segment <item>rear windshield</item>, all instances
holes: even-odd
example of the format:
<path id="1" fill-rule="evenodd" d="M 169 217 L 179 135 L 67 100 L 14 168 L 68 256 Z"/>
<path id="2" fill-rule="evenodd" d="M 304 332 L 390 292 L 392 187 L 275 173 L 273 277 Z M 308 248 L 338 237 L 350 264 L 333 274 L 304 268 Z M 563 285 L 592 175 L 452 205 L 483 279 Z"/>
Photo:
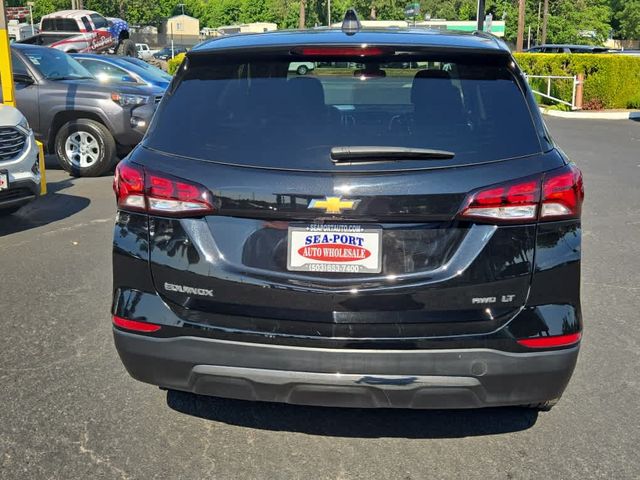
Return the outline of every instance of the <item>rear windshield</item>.
<path id="1" fill-rule="evenodd" d="M 52 32 L 56 31 L 63 32 L 79 32 L 80 29 L 75 19 L 69 18 L 46 18 L 42 20 L 42 30 L 46 32 Z"/>
<path id="2" fill-rule="evenodd" d="M 194 57 L 181 75 L 181 79 L 161 104 L 145 142 L 148 147 L 172 154 L 220 162 L 281 168 L 332 169 L 330 154 L 332 147 L 364 146 L 403 147 L 445 150 L 455 153 L 454 159 L 412 161 L 407 167 L 441 164 L 462 164 L 477 163 L 530 155 L 540 152 L 540 143 L 524 96 L 502 58 L 498 61 L 475 57 L 450 59 L 416 55 L 368 58 L 295 57 L 287 51 L 287 55 L 255 56 Z"/>

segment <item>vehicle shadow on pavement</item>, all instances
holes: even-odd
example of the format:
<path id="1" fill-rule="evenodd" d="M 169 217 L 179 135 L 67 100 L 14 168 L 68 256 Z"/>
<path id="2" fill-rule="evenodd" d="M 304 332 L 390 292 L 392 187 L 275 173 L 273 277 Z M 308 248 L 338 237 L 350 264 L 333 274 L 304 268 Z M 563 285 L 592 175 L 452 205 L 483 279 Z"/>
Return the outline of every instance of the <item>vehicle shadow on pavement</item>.
<path id="1" fill-rule="evenodd" d="M 11 215 L 0 217 L 0 237 L 43 226 L 69 217 L 86 208 L 92 201 L 88 198 L 62 193 L 63 190 L 72 186 L 74 179 L 68 178 L 63 180 L 47 183 L 48 194 L 21 208 L 18 212 Z"/>
<path id="2" fill-rule="evenodd" d="M 494 408 L 470 410 L 412 410 L 311 407 L 263 402 L 252 402 L 211 397 L 176 391 L 167 391 L 167 405 L 175 411 L 208 420 L 255 429 L 278 431 L 285 431 L 315 435 L 356 438 L 376 438 L 383 437 L 437 439 L 501 434 L 529 429 L 536 423 L 538 414 L 536 410 L 521 408 Z"/>

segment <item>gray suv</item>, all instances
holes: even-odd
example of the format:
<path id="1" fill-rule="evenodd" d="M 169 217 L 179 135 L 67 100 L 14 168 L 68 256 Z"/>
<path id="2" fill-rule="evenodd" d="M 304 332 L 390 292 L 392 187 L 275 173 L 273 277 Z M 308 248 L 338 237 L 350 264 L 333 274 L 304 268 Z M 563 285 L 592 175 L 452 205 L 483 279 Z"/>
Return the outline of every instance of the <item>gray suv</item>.
<path id="1" fill-rule="evenodd" d="M 110 170 L 121 156 L 127 153 L 142 139 L 160 97 L 155 95 L 150 88 L 115 84 L 104 85 L 97 81 L 86 69 L 70 56 L 58 50 L 31 45 L 13 44 L 12 55 L 17 105 L 26 117 L 34 131 L 36 138 L 43 142 L 47 151 L 56 153 L 62 167 L 75 176 L 98 176 Z"/>
<path id="2" fill-rule="evenodd" d="M 0 216 L 11 214 L 27 203 L 37 198 L 40 192 L 40 176 L 38 156 L 38 148 L 32 131 L 25 117 L 16 109 L 10 106 L 0 105 Z"/>

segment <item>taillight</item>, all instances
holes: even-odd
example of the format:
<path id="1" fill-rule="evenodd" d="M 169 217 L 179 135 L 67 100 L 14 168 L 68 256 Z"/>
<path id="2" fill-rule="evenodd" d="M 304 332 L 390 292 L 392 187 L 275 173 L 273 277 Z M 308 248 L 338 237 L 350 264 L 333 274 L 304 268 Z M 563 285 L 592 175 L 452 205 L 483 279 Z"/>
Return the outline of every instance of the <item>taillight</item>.
<path id="1" fill-rule="evenodd" d="M 582 204 L 584 199 L 584 189 L 582 175 L 581 171 L 575 165 L 571 164 L 556 172 L 552 172 L 546 175 L 543 182 L 542 193 L 541 219 L 546 220 L 568 218 L 576 218 L 580 217 Z"/>
<path id="2" fill-rule="evenodd" d="M 118 165 L 115 171 L 113 187 L 116 197 L 118 208 L 127 210 L 146 211 L 146 202 L 144 194 L 144 172 L 142 167 L 133 166 L 121 161 Z"/>
<path id="3" fill-rule="evenodd" d="M 461 217 L 480 220 L 504 222 L 523 221 L 532 221 L 537 218 L 538 206 L 540 199 L 540 180 L 536 178 L 508 184 L 493 186 L 476 192 L 470 195 L 462 212 Z"/>
<path id="4" fill-rule="evenodd" d="M 574 333 L 570 334 L 553 336 L 543 336 L 516 340 L 519 344 L 528 348 L 549 348 L 569 346 L 578 343 L 581 339 L 581 333 Z"/>
<path id="5" fill-rule="evenodd" d="M 516 223 L 529 222 L 537 220 L 545 221 L 580 217 L 584 193 L 582 175 L 579 169 L 575 165 L 571 164 L 546 174 L 542 177 L 535 177 L 493 186 L 471 193 L 465 201 L 464 208 L 458 217 L 492 223 Z"/>
<path id="6" fill-rule="evenodd" d="M 214 205 L 213 196 L 209 190 L 199 184 L 161 173 L 147 170 L 142 167 L 122 161 L 117 167 L 114 178 L 114 190 L 116 195 L 118 207 L 124 210 L 142 211 L 160 215 L 179 217 L 198 216 L 215 213 L 216 209 Z"/>

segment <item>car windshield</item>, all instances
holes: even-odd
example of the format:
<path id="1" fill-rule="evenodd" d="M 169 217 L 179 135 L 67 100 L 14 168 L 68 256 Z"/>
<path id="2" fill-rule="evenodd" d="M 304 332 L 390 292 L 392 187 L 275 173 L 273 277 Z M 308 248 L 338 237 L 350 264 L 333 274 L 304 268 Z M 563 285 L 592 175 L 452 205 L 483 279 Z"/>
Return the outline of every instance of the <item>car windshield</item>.
<path id="1" fill-rule="evenodd" d="M 170 82 L 172 78 L 172 76 L 158 68 L 139 59 L 131 57 L 127 57 L 120 60 L 128 65 L 122 65 L 132 70 L 139 74 L 141 76 L 148 80 Z"/>
<path id="2" fill-rule="evenodd" d="M 79 79 L 88 78 L 94 78 L 90 72 L 78 62 L 69 55 L 65 53 L 52 48 L 35 48 L 31 49 L 23 49 L 22 51 L 28 60 L 46 79 L 53 80 Z"/>
<path id="3" fill-rule="evenodd" d="M 541 152 L 540 141 L 525 97 L 510 68 L 508 56 L 458 55 L 454 57 L 398 54 L 364 59 L 360 57 L 295 56 L 289 52 L 271 58 L 224 55 L 194 55 L 189 61 L 188 68 L 179 74 L 178 83 L 161 104 L 146 141 L 147 146 L 166 152 L 201 159 L 272 167 L 301 168 L 330 164 L 332 147 L 378 147 L 439 150 L 455 153 L 455 159 L 441 160 L 447 164 L 471 164 L 530 155 Z"/>

